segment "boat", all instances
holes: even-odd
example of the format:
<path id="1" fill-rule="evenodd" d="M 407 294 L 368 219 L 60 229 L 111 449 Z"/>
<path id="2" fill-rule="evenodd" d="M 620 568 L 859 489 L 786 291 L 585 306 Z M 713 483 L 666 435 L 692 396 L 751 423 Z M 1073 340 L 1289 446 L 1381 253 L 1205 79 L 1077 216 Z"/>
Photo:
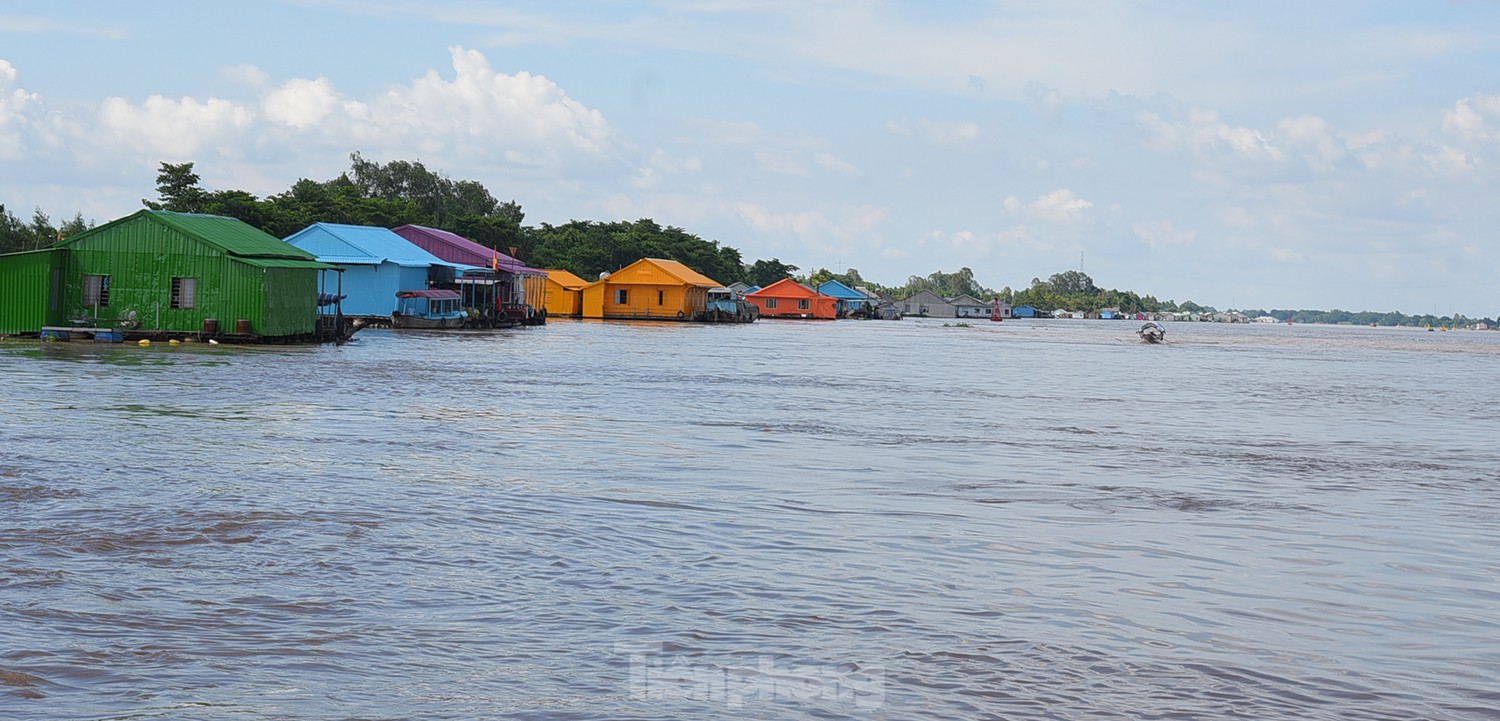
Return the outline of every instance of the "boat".
<path id="1" fill-rule="evenodd" d="M 469 315 L 460 307 L 461 295 L 455 291 L 447 289 L 397 291 L 397 309 L 392 312 L 391 319 L 392 329 L 439 329 L 464 327 Z"/>
<path id="2" fill-rule="evenodd" d="M 1137 332 L 1142 341 L 1153 344 L 1164 342 L 1166 331 L 1164 327 L 1159 323 L 1155 321 L 1146 321 Z"/>

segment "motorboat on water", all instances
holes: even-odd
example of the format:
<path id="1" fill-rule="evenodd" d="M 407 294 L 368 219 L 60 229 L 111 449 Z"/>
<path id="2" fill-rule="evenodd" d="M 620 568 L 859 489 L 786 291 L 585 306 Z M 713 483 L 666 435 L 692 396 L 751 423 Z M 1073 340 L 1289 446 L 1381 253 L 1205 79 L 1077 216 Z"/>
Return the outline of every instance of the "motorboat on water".
<path id="1" fill-rule="evenodd" d="M 1137 332 L 1142 341 L 1153 344 L 1164 342 L 1166 331 L 1164 327 L 1158 322 L 1154 321 L 1146 321 Z"/>

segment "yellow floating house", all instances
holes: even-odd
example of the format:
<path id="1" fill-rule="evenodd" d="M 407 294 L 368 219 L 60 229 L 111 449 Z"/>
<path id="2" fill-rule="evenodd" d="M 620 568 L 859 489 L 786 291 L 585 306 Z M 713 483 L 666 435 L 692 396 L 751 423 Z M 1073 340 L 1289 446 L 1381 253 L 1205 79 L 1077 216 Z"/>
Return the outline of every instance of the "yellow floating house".
<path id="1" fill-rule="evenodd" d="M 582 315 L 583 305 L 581 290 L 588 285 L 587 281 L 568 271 L 559 269 L 547 269 L 545 285 L 545 308 L 548 316 L 576 317 Z"/>
<path id="2" fill-rule="evenodd" d="M 676 320 L 702 320 L 706 315 L 709 291 L 720 288 L 720 284 L 677 261 L 645 258 L 583 287 L 582 292 L 583 318 Z"/>

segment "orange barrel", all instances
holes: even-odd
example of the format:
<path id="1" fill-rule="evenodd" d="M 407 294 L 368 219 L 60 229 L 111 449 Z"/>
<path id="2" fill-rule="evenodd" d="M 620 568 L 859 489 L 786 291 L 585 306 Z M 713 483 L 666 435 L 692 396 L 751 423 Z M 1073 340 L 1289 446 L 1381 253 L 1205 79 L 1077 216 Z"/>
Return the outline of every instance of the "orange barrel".
<path id="1" fill-rule="evenodd" d="M 206 334 L 218 334 L 218 320 L 213 318 L 203 319 L 202 328 L 202 332 Z"/>
<path id="2" fill-rule="evenodd" d="M 236 321 L 236 334 L 247 335 L 252 332 L 250 320 L 244 319 L 240 319 Z"/>

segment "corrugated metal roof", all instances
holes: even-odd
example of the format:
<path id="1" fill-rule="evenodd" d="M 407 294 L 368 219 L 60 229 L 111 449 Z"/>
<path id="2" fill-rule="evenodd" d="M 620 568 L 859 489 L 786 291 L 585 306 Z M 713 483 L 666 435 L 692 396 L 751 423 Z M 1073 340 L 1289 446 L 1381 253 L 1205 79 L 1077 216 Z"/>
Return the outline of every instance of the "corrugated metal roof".
<path id="1" fill-rule="evenodd" d="M 491 267 L 491 263 L 497 260 L 501 269 L 520 274 L 539 274 L 543 272 L 526 265 L 514 257 L 448 231 L 408 223 L 391 230 L 396 234 L 447 262 L 483 267 Z"/>
<path id="2" fill-rule="evenodd" d="M 719 287 L 719 283 L 677 261 L 662 259 L 647 258 L 642 261 L 653 263 L 664 271 L 685 283 L 702 286 Z"/>
<path id="3" fill-rule="evenodd" d="M 801 298 L 819 296 L 819 292 L 792 279 L 782 279 L 768 286 L 745 293 L 747 296 L 788 298 L 789 297 Z"/>
<path id="4" fill-rule="evenodd" d="M 312 254 L 322 261 L 358 265 L 379 264 L 385 262 L 407 267 L 425 267 L 450 264 L 388 229 L 376 227 L 328 223 L 315 223 L 287 238 L 286 242 Z"/>
<path id="5" fill-rule="evenodd" d="M 860 300 L 867 299 L 865 295 L 856 290 L 851 288 L 837 280 L 828 280 L 818 286 L 817 290 L 822 294 L 845 300 Z"/>
<path id="6" fill-rule="evenodd" d="M 53 247 L 66 247 L 112 228 L 144 217 L 160 223 L 233 256 L 298 259 L 311 261 L 315 259 L 313 255 L 290 245 L 238 219 L 214 215 L 182 213 L 160 210 L 144 210 L 67 238 Z"/>
<path id="7" fill-rule="evenodd" d="M 547 269 L 545 272 L 550 280 L 556 282 L 564 288 L 570 290 L 577 290 L 589 284 L 589 282 L 578 276 L 566 270 L 558 269 Z"/>

